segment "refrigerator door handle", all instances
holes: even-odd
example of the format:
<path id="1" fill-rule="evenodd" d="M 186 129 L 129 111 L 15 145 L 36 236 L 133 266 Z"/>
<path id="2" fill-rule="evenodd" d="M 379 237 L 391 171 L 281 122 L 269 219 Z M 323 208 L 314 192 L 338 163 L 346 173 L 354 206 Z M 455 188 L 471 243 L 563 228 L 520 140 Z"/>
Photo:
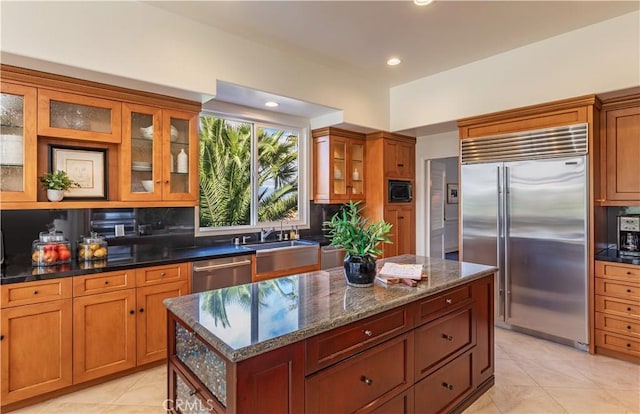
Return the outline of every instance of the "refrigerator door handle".
<path id="1" fill-rule="evenodd" d="M 502 166 L 497 166 L 496 169 L 497 202 L 496 233 L 497 236 L 496 263 L 499 269 L 498 274 L 497 286 L 498 288 L 498 315 L 501 321 L 504 321 L 505 311 L 505 296 L 504 273 L 504 269 L 503 265 L 504 261 L 504 253 L 503 249 L 504 243 L 504 228 L 502 220 L 504 216 L 503 207 L 503 187 L 501 170 Z"/>
<path id="2" fill-rule="evenodd" d="M 504 192 L 503 198 L 504 202 L 504 211 L 502 216 L 504 235 L 503 249 L 504 259 L 504 270 L 505 292 L 505 320 L 508 320 L 510 316 L 511 294 L 511 290 L 509 262 L 509 223 L 510 209 L 509 200 L 510 196 L 509 175 L 509 167 L 505 166 L 504 169 L 504 182 L 503 186 Z"/>

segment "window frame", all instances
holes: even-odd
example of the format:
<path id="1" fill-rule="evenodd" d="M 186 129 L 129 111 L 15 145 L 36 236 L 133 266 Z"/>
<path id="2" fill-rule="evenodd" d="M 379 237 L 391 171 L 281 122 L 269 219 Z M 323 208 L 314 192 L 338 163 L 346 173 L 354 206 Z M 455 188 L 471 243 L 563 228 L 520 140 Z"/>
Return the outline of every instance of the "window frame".
<path id="1" fill-rule="evenodd" d="M 281 226 L 288 228 L 296 226 L 300 229 L 310 229 L 309 216 L 309 204 L 310 170 L 311 166 L 309 148 L 309 125 L 302 125 L 281 120 L 276 117 L 255 117 L 232 114 L 209 110 L 202 110 L 197 118 L 200 124 L 200 116 L 211 116 L 231 121 L 247 123 L 251 124 L 251 152 L 250 181 L 252 196 L 250 219 L 250 224 L 220 227 L 200 227 L 199 216 L 199 204 L 194 210 L 194 230 L 195 237 L 200 237 L 256 232 L 266 228 L 272 228 L 279 230 Z M 258 127 L 294 131 L 298 133 L 298 220 L 269 222 L 258 222 L 258 187 L 255 182 L 258 169 L 258 158 L 257 131 Z"/>

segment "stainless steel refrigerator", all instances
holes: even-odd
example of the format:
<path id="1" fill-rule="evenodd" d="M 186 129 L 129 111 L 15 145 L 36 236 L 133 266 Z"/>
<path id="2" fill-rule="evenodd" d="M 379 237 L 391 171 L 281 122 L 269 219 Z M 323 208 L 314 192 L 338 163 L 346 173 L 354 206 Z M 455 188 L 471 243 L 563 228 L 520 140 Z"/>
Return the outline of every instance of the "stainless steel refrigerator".
<path id="1" fill-rule="evenodd" d="M 496 283 L 496 323 L 532 334 L 583 348 L 588 344 L 587 254 L 588 144 L 588 124 L 571 126 L 484 138 L 466 139 L 461 141 L 461 182 L 460 191 L 462 234 L 462 261 L 496 266 L 500 269 Z"/>

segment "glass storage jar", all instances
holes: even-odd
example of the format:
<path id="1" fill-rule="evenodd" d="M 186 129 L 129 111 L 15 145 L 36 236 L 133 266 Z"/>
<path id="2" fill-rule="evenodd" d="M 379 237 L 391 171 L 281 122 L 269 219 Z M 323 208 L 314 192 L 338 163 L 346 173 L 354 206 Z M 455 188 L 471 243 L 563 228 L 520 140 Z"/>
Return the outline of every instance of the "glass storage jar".
<path id="1" fill-rule="evenodd" d="M 38 240 L 34 240 L 32 244 L 32 266 L 50 266 L 63 264 L 71 262 L 71 257 L 70 242 L 66 239 L 61 231 L 55 231 L 53 229 L 47 232 L 40 232 Z"/>
<path id="2" fill-rule="evenodd" d="M 82 262 L 85 261 L 106 260 L 108 255 L 108 246 L 105 237 L 93 232 L 88 236 L 83 236 L 78 243 L 77 253 L 78 261 Z"/>

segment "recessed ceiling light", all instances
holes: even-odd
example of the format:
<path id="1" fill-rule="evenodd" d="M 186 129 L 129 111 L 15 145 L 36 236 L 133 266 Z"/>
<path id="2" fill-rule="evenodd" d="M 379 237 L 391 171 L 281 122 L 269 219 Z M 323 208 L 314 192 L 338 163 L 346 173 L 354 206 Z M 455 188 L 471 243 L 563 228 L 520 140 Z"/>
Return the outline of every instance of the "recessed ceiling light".
<path id="1" fill-rule="evenodd" d="M 433 2 L 433 0 L 414 0 L 414 4 L 420 6 L 424 6 L 429 4 Z"/>
<path id="2" fill-rule="evenodd" d="M 272 101 L 269 101 L 265 103 L 265 106 L 270 107 L 277 107 L 280 105 L 276 102 Z"/>
<path id="3" fill-rule="evenodd" d="M 401 63 L 401 61 L 400 59 L 396 57 L 393 57 L 387 60 L 387 65 L 392 66 L 393 66 L 397 65 Z"/>

